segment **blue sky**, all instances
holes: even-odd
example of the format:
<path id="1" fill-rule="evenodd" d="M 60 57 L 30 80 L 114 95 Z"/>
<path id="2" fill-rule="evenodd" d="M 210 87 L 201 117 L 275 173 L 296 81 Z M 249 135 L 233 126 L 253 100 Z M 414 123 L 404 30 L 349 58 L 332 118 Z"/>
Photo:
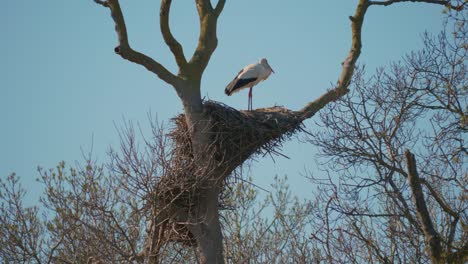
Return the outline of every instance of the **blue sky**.
<path id="1" fill-rule="evenodd" d="M 34 201 L 40 193 L 40 185 L 35 182 L 37 166 L 52 168 L 62 159 L 69 164 L 82 160 L 81 149 L 89 151 L 92 144 L 94 154 L 100 162 L 106 162 L 108 146 L 118 146 L 118 137 L 114 124 L 121 125 L 123 118 L 137 122 L 146 128 L 148 111 L 157 114 L 159 120 L 167 123 L 171 117 L 182 111 L 182 106 L 173 89 L 140 66 L 123 60 L 112 52 L 117 42 L 109 11 L 97 5 L 91 0 L 70 1 L 56 0 L 15 0 L 4 2 L 0 11 L 0 25 L 2 58 L 0 62 L 0 177 L 4 178 L 12 172 L 16 172 L 30 193 L 30 202 Z M 266 56 L 276 73 L 254 89 L 254 108 L 281 105 L 297 110 L 324 92 L 338 78 L 341 63 L 347 54 L 350 44 L 350 25 L 348 16 L 353 14 L 357 0 L 307 1 L 252 0 L 227 1 L 218 26 L 219 44 L 205 73 L 202 84 L 202 94 L 208 98 L 225 103 L 235 108 L 243 109 L 247 108 L 247 91 L 228 97 L 224 95 L 224 87 L 244 65 L 254 62 Z M 443 15 L 441 6 L 411 3 L 369 8 L 364 25 L 362 54 L 358 63 L 366 64 L 368 71 L 400 59 L 403 54 L 421 47 L 420 35 L 426 30 L 435 33 L 440 32 Z M 176 64 L 159 31 L 159 1 L 142 0 L 138 1 L 122 0 L 121 4 L 126 18 L 131 46 L 138 51 L 146 53 L 176 73 Z M 301 174 L 306 168 L 319 175 L 314 155 L 317 150 L 292 138 L 281 151 L 292 159 L 260 157 L 253 163 L 251 174 L 256 184 L 268 189 L 275 174 L 288 175 L 293 191 L 302 198 L 308 197 L 312 187 Z M 198 33 L 198 19 L 193 1 L 178 1 L 173 3 L 170 23 L 175 36 L 183 44 L 186 57 L 191 56 L 196 44 Z M 314 118 L 305 124 L 310 128 L 314 125 Z"/>

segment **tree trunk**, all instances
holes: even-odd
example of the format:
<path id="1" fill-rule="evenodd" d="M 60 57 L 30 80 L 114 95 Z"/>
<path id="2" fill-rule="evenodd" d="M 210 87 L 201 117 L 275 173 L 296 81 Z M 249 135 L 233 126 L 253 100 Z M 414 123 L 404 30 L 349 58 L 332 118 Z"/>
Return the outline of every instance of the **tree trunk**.
<path id="1" fill-rule="evenodd" d="M 213 263 L 220 264 L 224 263 L 223 254 L 222 232 L 219 217 L 218 198 L 220 189 L 216 186 L 214 186 L 205 192 L 203 197 L 199 204 L 198 212 L 201 218 L 201 222 L 188 227 L 190 231 L 193 234 L 197 242 L 197 253 L 201 263 Z"/>
<path id="2" fill-rule="evenodd" d="M 200 90 L 200 81 L 193 81 L 182 89 L 176 89 L 182 91 L 179 95 L 183 102 L 186 121 L 189 129 L 191 138 L 194 158 L 197 162 L 196 167 L 200 167 L 194 171 L 209 171 L 209 175 L 201 175 L 203 192 L 200 199 L 197 204 L 196 208 L 193 208 L 193 212 L 189 212 L 189 223 L 187 227 L 196 240 L 197 252 L 201 263 L 224 263 L 223 254 L 222 232 L 219 217 L 219 206 L 218 202 L 222 181 L 217 181 L 217 179 L 221 179 L 223 175 L 217 175 L 220 170 L 206 170 L 210 165 L 210 156 L 206 156 L 206 150 L 210 143 L 210 118 L 204 113 Z"/>

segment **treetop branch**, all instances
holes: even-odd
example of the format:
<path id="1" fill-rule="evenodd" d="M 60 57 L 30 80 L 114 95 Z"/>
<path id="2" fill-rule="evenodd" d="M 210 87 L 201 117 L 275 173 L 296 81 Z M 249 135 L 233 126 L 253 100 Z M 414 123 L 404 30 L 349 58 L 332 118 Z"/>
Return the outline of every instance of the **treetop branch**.
<path id="1" fill-rule="evenodd" d="M 464 4 L 457 6 L 451 5 L 451 1 L 433 0 L 394 0 L 380 1 L 360 0 L 354 15 L 350 16 L 352 33 L 352 43 L 351 48 L 343 64 L 342 71 L 335 88 L 327 92 L 317 99 L 309 103 L 298 112 L 302 119 L 306 119 L 311 117 L 330 102 L 338 99 L 344 95 L 349 91 L 348 87 L 354 72 L 356 62 L 360 55 L 362 46 L 361 37 L 362 26 L 366 12 L 369 6 L 376 5 L 387 6 L 395 3 L 406 2 L 416 2 L 437 4 L 447 6 L 456 10 L 460 10 L 463 9 Z"/>
<path id="2" fill-rule="evenodd" d="M 369 0 L 360 0 L 355 12 L 354 16 L 350 17 L 352 32 L 352 44 L 348 55 L 343 64 L 343 68 L 336 87 L 323 95 L 316 100 L 308 104 L 303 108 L 299 112 L 303 119 L 306 119 L 311 117 L 328 103 L 336 100 L 347 93 L 349 91 L 348 87 L 355 68 L 355 64 L 360 55 L 362 46 L 361 41 L 361 29 L 365 14 L 369 5 Z"/>
<path id="3" fill-rule="evenodd" d="M 115 48 L 115 52 L 125 59 L 143 66 L 150 71 L 156 74 L 159 78 L 168 83 L 174 86 L 178 83 L 179 79 L 162 65 L 150 57 L 142 53 L 136 51 L 131 48 L 129 44 L 126 26 L 119 2 L 118 0 L 93 0 L 98 4 L 107 7 L 111 10 L 111 16 L 114 21 L 115 25 L 115 29 L 118 37 L 119 46 Z"/>
<path id="4" fill-rule="evenodd" d="M 165 42 L 169 47 L 175 58 L 177 64 L 182 71 L 185 67 L 187 63 L 183 50 L 183 48 L 179 42 L 175 38 L 172 34 L 170 29 L 169 22 L 169 16 L 172 0 L 162 0 L 160 8 L 160 28 Z"/>
<path id="5" fill-rule="evenodd" d="M 213 10 L 210 0 L 195 0 L 197 8 L 198 11 L 200 16 L 202 16 L 206 14 L 211 13 Z"/>
<path id="6" fill-rule="evenodd" d="M 225 5 L 226 0 L 219 0 L 216 6 L 214 11 L 216 16 L 217 16 L 218 18 L 221 13 Z"/>
<path id="7" fill-rule="evenodd" d="M 217 46 L 217 17 L 216 10 L 213 9 L 209 0 L 196 0 L 197 6 L 200 22 L 200 32 L 197 46 L 191 59 L 189 63 L 192 69 L 196 76 L 200 77 L 205 69 L 213 53 Z M 224 4 L 222 2 L 217 4 L 217 10 L 221 12 Z"/>
<path id="8" fill-rule="evenodd" d="M 464 4 L 458 5 L 456 6 L 452 5 L 450 0 L 403 0 L 388 0 L 386 1 L 369 1 L 369 4 L 372 5 L 378 5 L 387 6 L 395 3 L 406 2 L 413 2 L 430 3 L 435 4 L 444 5 L 448 7 L 452 8 L 456 10 L 460 10 L 463 9 Z"/>
<path id="9" fill-rule="evenodd" d="M 108 7 L 108 5 L 107 1 L 103 0 L 94 0 L 94 2 L 105 7 Z"/>

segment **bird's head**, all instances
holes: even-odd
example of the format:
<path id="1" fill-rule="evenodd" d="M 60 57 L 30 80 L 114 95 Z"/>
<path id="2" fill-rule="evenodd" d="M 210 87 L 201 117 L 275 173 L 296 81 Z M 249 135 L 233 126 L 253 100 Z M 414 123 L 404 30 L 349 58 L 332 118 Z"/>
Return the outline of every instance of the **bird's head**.
<path id="1" fill-rule="evenodd" d="M 266 58 L 262 58 L 260 61 L 261 64 L 268 69 L 272 70 L 270 71 L 274 73 L 275 73 L 274 71 L 269 64 Z"/>

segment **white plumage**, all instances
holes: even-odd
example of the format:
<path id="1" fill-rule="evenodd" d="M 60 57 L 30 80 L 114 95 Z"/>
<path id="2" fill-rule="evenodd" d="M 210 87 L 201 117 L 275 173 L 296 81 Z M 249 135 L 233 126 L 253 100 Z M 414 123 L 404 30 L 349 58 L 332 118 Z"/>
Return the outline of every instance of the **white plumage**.
<path id="1" fill-rule="evenodd" d="M 274 73 L 274 71 L 268 63 L 268 61 L 263 57 L 259 62 L 245 66 L 237 75 L 234 80 L 229 83 L 225 89 L 225 93 L 229 96 L 245 88 L 250 88 L 249 95 L 248 110 L 252 110 L 252 88 L 260 82 L 267 79 L 272 72 Z"/>

